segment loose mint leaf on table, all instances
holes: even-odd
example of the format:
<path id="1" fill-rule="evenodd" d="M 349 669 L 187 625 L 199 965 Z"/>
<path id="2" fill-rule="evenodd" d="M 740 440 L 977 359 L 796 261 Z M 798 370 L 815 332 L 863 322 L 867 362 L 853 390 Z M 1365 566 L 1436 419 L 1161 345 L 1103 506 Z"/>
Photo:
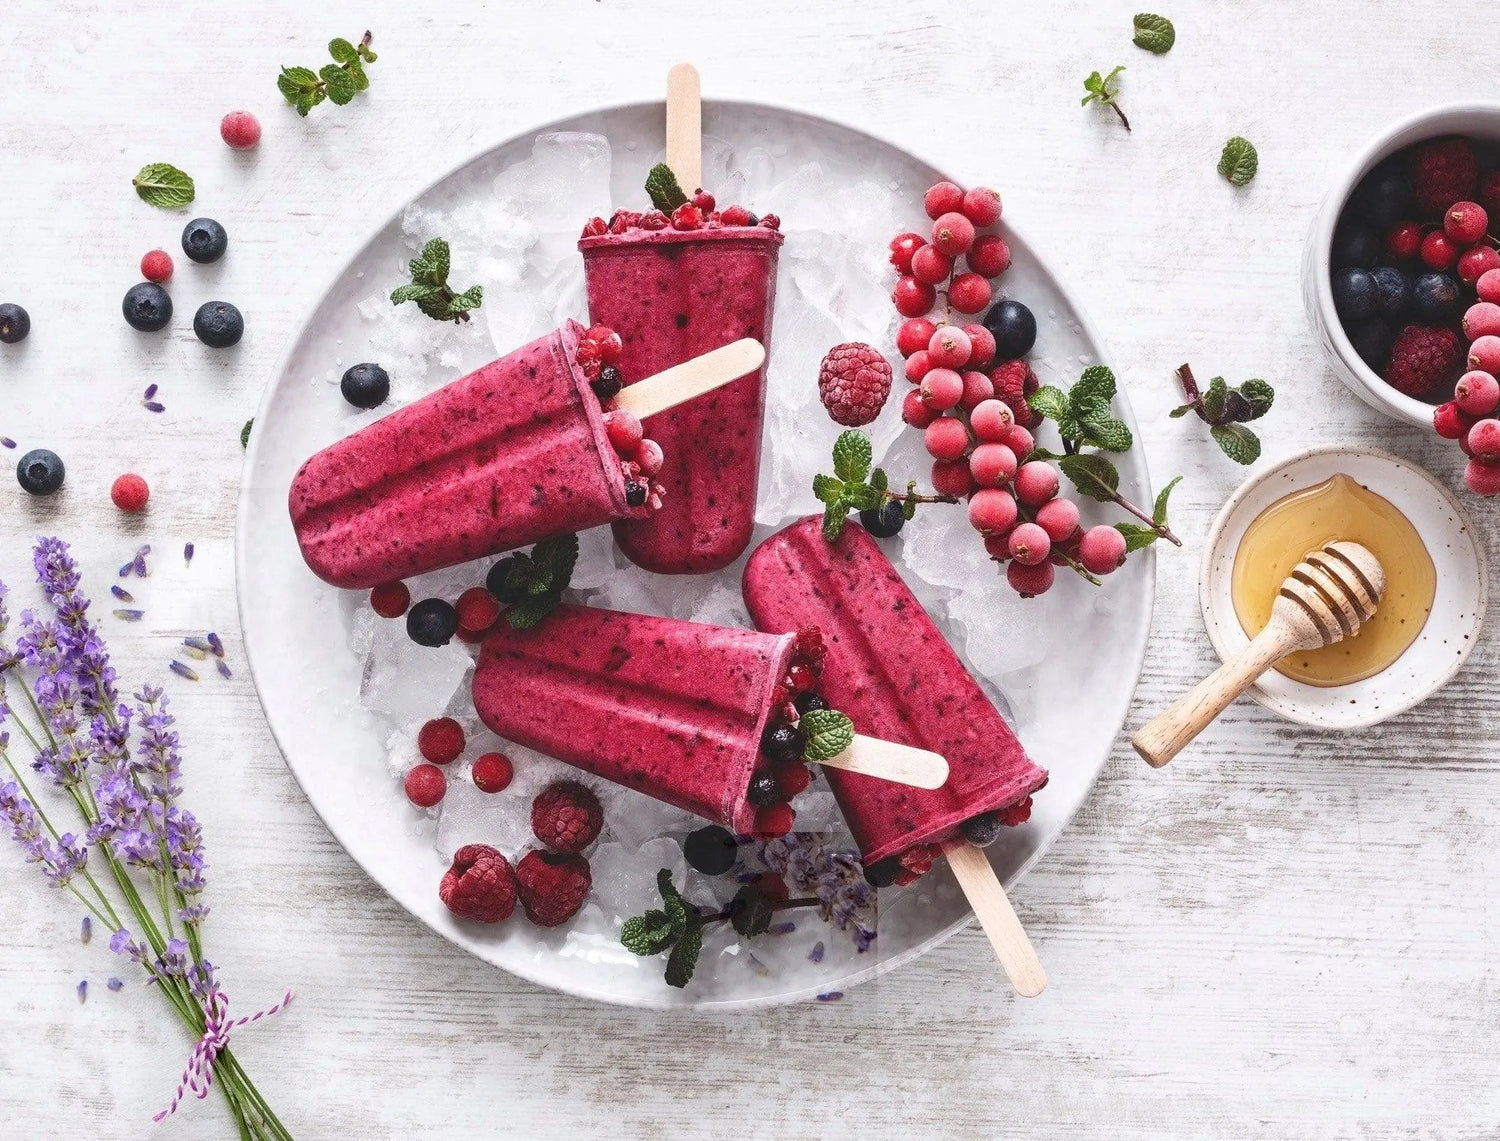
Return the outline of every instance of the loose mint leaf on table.
<path id="1" fill-rule="evenodd" d="M 658 163 L 652 167 L 648 174 L 645 187 L 654 207 L 658 210 L 668 214 L 688 201 L 688 197 L 679 184 L 675 174 L 666 163 Z"/>
<path id="2" fill-rule="evenodd" d="M 1256 377 L 1242 383 L 1239 387 L 1239 391 L 1250 405 L 1250 413 L 1245 419 L 1258 419 L 1269 411 L 1274 400 L 1274 388 L 1267 382 Z"/>
<path id="3" fill-rule="evenodd" d="M 254 423 L 254 417 L 246 421 L 240 433 L 240 440 L 243 449 L 248 447 L 248 443 Z"/>
<path id="4" fill-rule="evenodd" d="M 842 712 L 832 709 L 809 711 L 799 719 L 798 725 L 805 738 L 804 758 L 809 762 L 816 763 L 832 758 L 849 748 L 854 738 L 853 722 Z"/>
<path id="5" fill-rule="evenodd" d="M 353 44 L 343 38 L 335 38 L 329 42 L 328 47 L 329 54 L 337 64 L 347 64 L 359 60 L 359 53 Z"/>
<path id="6" fill-rule="evenodd" d="M 1255 147 L 1249 140 L 1239 136 L 1233 136 L 1225 144 L 1217 168 L 1218 173 L 1236 187 L 1245 187 L 1255 176 L 1258 169 L 1258 154 Z"/>
<path id="7" fill-rule="evenodd" d="M 184 172 L 168 163 L 152 163 L 143 167 L 131 182 L 139 197 L 150 205 L 165 208 L 185 206 L 195 199 L 195 186 L 192 178 Z"/>
<path id="8" fill-rule="evenodd" d="M 1137 13 L 1132 21 L 1135 32 L 1133 40 L 1135 45 L 1155 54 L 1166 54 L 1175 43 L 1175 29 L 1171 21 L 1162 16 L 1149 13 Z"/>
<path id="9" fill-rule="evenodd" d="M 317 71 L 304 67 L 282 67 L 277 80 L 277 87 L 287 102 L 305 117 L 312 107 L 326 100 L 338 105 L 345 105 L 352 101 L 355 94 L 370 87 L 365 65 L 375 61 L 377 56 L 369 47 L 372 37 L 368 30 L 357 45 L 341 37 L 329 41 L 328 51 L 333 62 L 321 66 Z"/>
<path id="10" fill-rule="evenodd" d="M 1176 371 L 1188 402 L 1170 411 L 1170 416 L 1177 418 L 1193 412 L 1210 427 L 1211 436 L 1230 459 L 1243 464 L 1253 463 L 1261 454 L 1261 444 L 1254 431 L 1244 426 L 1245 422 L 1259 419 L 1271 409 L 1275 395 L 1273 387 L 1263 379 L 1253 378 L 1237 386 L 1231 385 L 1222 377 L 1213 377 L 1201 391 L 1189 365 L 1185 364 Z"/>
<path id="11" fill-rule="evenodd" d="M 327 64 L 318 72 L 325 85 L 325 91 L 329 100 L 338 105 L 345 105 L 351 101 L 356 91 L 355 81 L 346 69 L 336 64 Z"/>
<path id="12" fill-rule="evenodd" d="M 1223 425 L 1214 425 L 1210 430 L 1212 437 L 1228 457 L 1238 463 L 1245 465 L 1253 464 L 1261 452 L 1261 444 L 1256 434 L 1241 424 L 1234 423 Z"/>
<path id="13" fill-rule="evenodd" d="M 1106 76 L 1097 71 L 1093 72 L 1082 82 L 1087 92 L 1081 103 L 1085 106 L 1094 101 L 1113 109 L 1128 133 L 1131 129 L 1129 122 L 1117 101 L 1118 76 L 1126 68 L 1122 64 L 1112 69 Z"/>

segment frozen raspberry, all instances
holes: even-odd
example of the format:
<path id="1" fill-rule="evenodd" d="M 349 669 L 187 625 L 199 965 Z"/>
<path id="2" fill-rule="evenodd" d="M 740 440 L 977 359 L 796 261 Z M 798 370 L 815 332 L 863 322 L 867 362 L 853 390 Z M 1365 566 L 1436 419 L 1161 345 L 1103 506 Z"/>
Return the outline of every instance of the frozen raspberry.
<path id="1" fill-rule="evenodd" d="M 795 653 L 810 660 L 820 660 L 826 655 L 827 649 L 826 643 L 820 627 L 816 625 L 809 625 L 798 629 L 796 633 Z"/>
<path id="2" fill-rule="evenodd" d="M 962 199 L 961 212 L 977 227 L 991 226 L 1000 220 L 1002 212 L 1002 204 L 1000 196 L 996 191 L 985 187 L 977 187 L 968 191 Z"/>
<path id="3" fill-rule="evenodd" d="M 715 212 L 717 205 L 715 197 L 711 194 L 699 188 L 690 199 L 692 205 L 696 207 L 705 214 Z"/>
<path id="4" fill-rule="evenodd" d="M 117 508 L 128 513 L 135 513 L 145 510 L 149 497 L 149 488 L 146 481 L 138 474 L 128 473 L 118 477 L 112 485 L 110 494 L 112 501 Z"/>
<path id="5" fill-rule="evenodd" d="M 1126 557 L 1126 541 L 1124 535 L 1113 527 L 1100 524 L 1085 531 L 1078 544 L 1078 558 L 1086 570 L 1097 575 L 1108 575 L 1123 565 Z"/>
<path id="6" fill-rule="evenodd" d="M 1425 236 L 1420 247 L 1420 256 L 1423 262 L 1432 269 L 1440 271 L 1447 270 L 1456 263 L 1459 253 L 1459 247 L 1442 230 L 1434 230 Z"/>
<path id="7" fill-rule="evenodd" d="M 496 923 L 508 918 L 514 909 L 517 891 L 515 875 L 502 853 L 488 845 L 472 844 L 460 848 L 454 855 L 452 865 L 442 878 L 439 890 L 440 899 L 455 916 L 480 922 Z"/>
<path id="8" fill-rule="evenodd" d="M 514 773 L 512 763 L 506 755 L 498 752 L 491 752 L 481 755 L 474 763 L 471 774 L 473 782 L 481 791 L 492 794 L 502 791 L 511 783 Z"/>
<path id="9" fill-rule="evenodd" d="M 1420 398 L 1448 380 L 1461 368 L 1464 358 L 1462 345 L 1457 335 L 1449 328 L 1408 325 L 1399 332 L 1383 377 L 1386 381 L 1403 394 Z"/>
<path id="10" fill-rule="evenodd" d="M 1054 544 L 1063 543 L 1070 539 L 1078 529 L 1080 516 L 1078 507 L 1072 500 L 1058 496 L 1041 505 L 1035 512 L 1035 521 L 1047 534 Z"/>
<path id="11" fill-rule="evenodd" d="M 915 384 L 920 382 L 934 366 L 928 351 L 924 348 L 911 354 L 904 367 L 904 375 L 908 381 Z"/>
<path id="12" fill-rule="evenodd" d="M 912 318 L 925 316 L 931 309 L 936 299 L 936 293 L 933 286 L 919 281 L 914 277 L 908 275 L 900 278 L 894 287 L 892 296 L 895 307 L 902 316 Z"/>
<path id="13" fill-rule="evenodd" d="M 660 231 L 666 229 L 672 222 L 665 213 L 659 210 L 651 210 L 641 215 L 639 223 L 640 228 L 647 231 Z"/>
<path id="14" fill-rule="evenodd" d="M 533 850 L 526 853 L 517 864 L 515 874 L 520 902 L 528 919 L 538 927 L 555 927 L 572 918 L 580 909 L 590 893 L 592 885 L 590 863 L 580 855 Z"/>
<path id="15" fill-rule="evenodd" d="M 146 280 L 160 284 L 169 281 L 173 275 L 174 267 L 173 260 L 165 250 L 156 249 L 149 252 L 141 258 L 140 272 Z"/>
<path id="16" fill-rule="evenodd" d="M 602 807 L 594 793 L 584 785 L 573 781 L 559 781 L 549 785 L 534 800 L 531 813 L 533 832 L 542 843 L 564 852 L 579 853 L 597 838 L 603 823 Z"/>
<path id="17" fill-rule="evenodd" d="M 910 357 L 918 351 L 926 349 L 937 328 L 933 322 L 925 318 L 912 318 L 903 322 L 898 331 L 896 339 L 897 349 L 903 357 Z"/>
<path id="18" fill-rule="evenodd" d="M 724 226 L 735 227 L 741 227 L 753 225 L 755 220 L 754 215 L 745 207 L 738 205 L 731 205 L 722 211 L 721 221 Z"/>
<path id="19" fill-rule="evenodd" d="M 1041 419 L 1030 407 L 1026 400 L 1039 389 L 1039 381 L 1028 363 L 1023 360 L 1005 361 L 991 370 L 990 376 L 995 389 L 995 395 L 1009 406 L 1014 414 L 1016 423 L 1026 428 L 1035 427 Z"/>
<path id="20" fill-rule="evenodd" d="M 1460 279 L 1466 284 L 1477 286 L 1478 280 L 1485 274 L 1500 267 L 1500 251 L 1486 245 L 1477 245 L 1461 254 L 1456 264 L 1456 271 Z"/>
<path id="21" fill-rule="evenodd" d="M 933 463 L 931 473 L 931 481 L 934 489 L 938 494 L 962 497 L 968 494 L 973 488 L 972 476 L 966 459 L 938 460 Z"/>
<path id="22" fill-rule="evenodd" d="M 989 305 L 992 293 L 990 283 L 986 278 L 975 272 L 966 272 L 956 276 L 950 284 L 948 294 L 950 304 L 957 312 L 968 315 L 981 312 Z"/>
<path id="23" fill-rule="evenodd" d="M 1429 141 L 1413 148 L 1408 159 L 1417 204 L 1424 213 L 1436 217 L 1456 202 L 1473 199 L 1478 189 L 1478 164 L 1471 144 L 1464 138 L 1443 138 Z"/>
<path id="24" fill-rule="evenodd" d="M 1461 322 L 1462 331 L 1465 337 L 1472 341 L 1488 335 L 1500 335 L 1500 304 L 1484 301 L 1480 301 L 1471 306 L 1465 313 Z"/>
<path id="25" fill-rule="evenodd" d="M 410 592 L 404 582 L 397 580 L 378 585 L 370 593 L 370 606 L 380 616 L 386 618 L 398 618 L 405 614 L 410 604 Z"/>
<path id="26" fill-rule="evenodd" d="M 582 231 L 582 237 L 590 237 L 603 235 L 609 233 L 609 225 L 603 218 L 593 217 L 586 222 Z"/>
<path id="27" fill-rule="evenodd" d="M 1485 371 L 1500 378 L 1500 336 L 1489 335 L 1480 338 L 1469 346 L 1467 364 L 1469 368 Z"/>
<path id="28" fill-rule="evenodd" d="M 1013 561 L 1007 567 L 1007 579 L 1011 587 L 1023 598 L 1035 597 L 1044 593 L 1052 587 L 1055 577 L 1055 573 L 1052 563 L 1045 561 L 1032 566 Z"/>
<path id="29" fill-rule="evenodd" d="M 1031 795 L 1001 811 L 1000 822 L 1004 825 L 1013 827 L 1021 825 L 1029 820 L 1032 812 L 1033 802 Z"/>
<path id="30" fill-rule="evenodd" d="M 997 399 L 991 398 L 975 406 L 970 415 L 970 426 L 975 435 L 982 441 L 1003 443 L 1008 430 L 1014 423 L 1014 416 L 1008 405 Z"/>
<path id="31" fill-rule="evenodd" d="M 926 245 L 926 239 L 915 233 L 908 232 L 899 235 L 890 242 L 890 262 L 901 275 L 910 273 L 913 258 L 916 252 Z"/>
<path id="32" fill-rule="evenodd" d="M 465 745 L 465 735 L 461 726 L 454 718 L 444 717 L 430 720 L 423 725 L 418 735 L 418 747 L 422 757 L 435 764 L 449 764 L 462 753 Z"/>
<path id="33" fill-rule="evenodd" d="M 969 457 L 970 470 L 976 483 L 983 488 L 997 488 L 1009 482 L 1019 466 L 1015 454 L 1004 444 L 988 442 L 976 446 Z"/>
<path id="34" fill-rule="evenodd" d="M 1462 439 L 1473 422 L 1458 408 L 1457 402 L 1449 401 L 1434 408 L 1434 429 L 1441 438 L 1452 440 Z"/>
<path id="35" fill-rule="evenodd" d="M 966 254 L 966 262 L 970 270 L 992 279 L 1000 276 L 1010 266 L 1011 254 L 1007 243 L 997 235 L 979 235 Z"/>
<path id="36" fill-rule="evenodd" d="M 935 220 L 947 213 L 961 209 L 964 201 L 964 190 L 952 182 L 944 181 L 936 184 L 927 190 L 924 196 L 924 208 L 929 217 Z"/>
<path id="37" fill-rule="evenodd" d="M 1500 463 L 1489 462 L 1476 458 L 1471 458 L 1466 466 L 1464 478 L 1467 486 L 1475 494 L 1486 497 L 1492 497 L 1500 493 Z"/>
<path id="38" fill-rule="evenodd" d="M 981 488 L 972 495 L 968 504 L 967 513 L 971 525 L 983 535 L 1003 535 L 1015 527 L 1019 509 L 1012 494 L 1001 488 L 991 486 Z M 985 445 L 995 449 L 1004 445 Z"/>
<path id="39" fill-rule="evenodd" d="M 483 587 L 474 587 L 466 590 L 460 595 L 455 604 L 460 631 L 478 632 L 490 630 L 500 615 L 500 602 L 490 591 Z"/>
<path id="40" fill-rule="evenodd" d="M 436 806 L 444 797 L 446 792 L 446 780 L 441 769 L 431 763 L 423 763 L 415 766 L 406 773 L 404 780 L 404 793 L 413 805 L 424 808 Z"/>
<path id="41" fill-rule="evenodd" d="M 900 871 L 897 875 L 895 881 L 896 886 L 909 886 L 929 871 L 938 853 L 933 845 L 919 845 L 904 852 L 899 858 Z"/>
<path id="42" fill-rule="evenodd" d="M 643 427 L 638 417 L 628 410 L 617 409 L 605 414 L 604 421 L 606 432 L 611 444 L 619 455 L 626 457 L 632 456 L 643 439 Z"/>
<path id="43" fill-rule="evenodd" d="M 650 439 L 643 439 L 635 452 L 634 461 L 644 475 L 651 477 L 659 473 L 664 464 L 664 453 L 659 443 Z"/>
<path id="44" fill-rule="evenodd" d="M 813 780 L 813 775 L 807 764 L 799 764 L 786 765 L 777 772 L 776 777 L 782 796 L 789 801 L 808 788 Z"/>
<path id="45" fill-rule="evenodd" d="M 945 281 L 952 271 L 953 266 L 952 259 L 930 245 L 925 245 L 916 251 L 911 260 L 910 273 L 920 282 L 935 286 Z"/>
<path id="46" fill-rule="evenodd" d="M 703 212 L 691 203 L 686 203 L 676 208 L 671 215 L 671 224 L 674 229 L 682 231 L 690 231 L 700 229 L 704 221 Z"/>
<path id="47" fill-rule="evenodd" d="M 1051 540 L 1046 531 L 1035 523 L 1024 522 L 1017 525 L 1009 534 L 1007 545 L 1009 553 L 1015 562 L 1028 566 L 1032 566 L 1045 562 L 1051 550 Z"/>
<path id="48" fill-rule="evenodd" d="M 232 111 L 223 117 L 220 127 L 221 139 L 233 149 L 242 150 L 254 148 L 261 139 L 261 126 L 254 115 L 246 111 Z"/>
<path id="49" fill-rule="evenodd" d="M 788 672 L 787 679 L 794 694 L 801 694 L 811 691 L 816 685 L 817 678 L 809 666 L 800 663 L 792 666 Z"/>
<path id="50" fill-rule="evenodd" d="M 1405 221 L 1394 224 L 1386 234 L 1385 245 L 1387 252 L 1392 256 L 1399 259 L 1413 258 L 1417 256 L 1422 242 L 1423 232 L 1421 225 L 1415 222 Z"/>
<path id="51" fill-rule="evenodd" d="M 790 804 L 783 802 L 759 809 L 756 813 L 754 826 L 756 838 L 767 839 L 777 838 L 787 834 L 792 830 L 795 820 L 795 813 Z"/>
<path id="52" fill-rule="evenodd" d="M 779 216 L 773 213 L 769 213 L 761 217 L 758 224 L 762 227 L 772 230 L 779 230 L 781 223 Z"/>
<path id="53" fill-rule="evenodd" d="M 617 364 L 623 352 L 623 340 L 619 334 L 607 326 L 594 324 L 584 335 L 584 339 L 596 345 L 600 361 L 604 364 Z"/>
<path id="54" fill-rule="evenodd" d="M 964 388 L 962 377 L 952 369 L 934 368 L 927 372 L 920 383 L 919 392 L 923 403 L 935 411 L 944 412 L 956 407 L 962 399 Z M 954 420 L 960 430 L 963 426 L 961 422 Z M 956 454 L 938 458 L 957 458 Z M 951 433 L 952 429 L 943 428 L 942 432 Z"/>
<path id="55" fill-rule="evenodd" d="M 986 373 L 975 370 L 969 370 L 962 373 L 963 391 L 958 405 L 966 411 L 971 411 L 984 401 L 994 397 L 993 385 Z"/>
<path id="56" fill-rule="evenodd" d="M 609 225 L 610 232 L 616 234 L 623 234 L 639 224 L 641 215 L 635 212 L 622 209 L 616 211 L 611 217 Z"/>
<path id="57" fill-rule="evenodd" d="M 1465 439 L 1470 454 L 1479 459 L 1489 461 L 1500 460 L 1500 420 L 1489 418 L 1480 420 L 1468 430 Z"/>
<path id="58" fill-rule="evenodd" d="M 902 418 L 905 423 L 919 429 L 924 429 L 941 414 L 928 406 L 923 402 L 920 390 L 915 389 L 908 392 L 903 400 L 902 411 Z"/>
<path id="59" fill-rule="evenodd" d="M 986 369 L 992 364 L 996 349 L 995 336 L 983 324 L 975 323 L 963 326 L 963 330 L 969 337 L 971 345 L 970 368 Z"/>
<path id="60" fill-rule="evenodd" d="M 950 212 L 942 215 L 934 223 L 932 231 L 932 244 L 943 254 L 950 258 L 955 258 L 964 254 L 969 250 L 975 239 L 974 225 L 962 213 Z"/>
<path id="61" fill-rule="evenodd" d="M 972 344 L 967 334 L 960 327 L 949 325 L 941 325 L 936 328 L 927 347 L 929 358 L 934 366 L 949 369 L 959 369 L 968 364 L 972 351 Z"/>
<path id="62" fill-rule="evenodd" d="M 1500 304 L 1500 267 L 1485 271 L 1478 279 L 1475 284 L 1479 299 Z"/>
<path id="63" fill-rule="evenodd" d="M 1016 495 L 1023 504 L 1032 507 L 1039 507 L 1058 494 L 1059 483 L 1058 470 L 1044 460 L 1035 460 L 1023 464 L 1017 471 L 1014 481 Z"/>
<path id="64" fill-rule="evenodd" d="M 839 424 L 856 427 L 870 423 L 878 416 L 889 394 L 892 380 L 892 370 L 888 361 L 869 344 L 850 342 L 834 346 L 821 361 L 818 378 L 819 397 L 832 419 Z"/>
<path id="65" fill-rule="evenodd" d="M 1486 210 L 1478 202 L 1466 201 L 1459 201 L 1448 207 L 1443 220 L 1444 230 L 1448 237 L 1460 245 L 1467 246 L 1480 241 L 1484 236 L 1488 228 L 1489 219 Z"/>

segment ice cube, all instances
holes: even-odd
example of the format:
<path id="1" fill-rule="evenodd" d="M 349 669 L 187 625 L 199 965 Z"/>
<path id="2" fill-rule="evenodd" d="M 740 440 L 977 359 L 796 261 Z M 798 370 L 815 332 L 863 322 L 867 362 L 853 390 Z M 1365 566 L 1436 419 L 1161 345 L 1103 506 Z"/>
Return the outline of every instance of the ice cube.
<path id="1" fill-rule="evenodd" d="M 752 627 L 742 593 L 738 588 L 723 584 L 715 584 L 702 597 L 688 615 L 690 620 L 713 625 L 737 627 Z"/>
<path id="2" fill-rule="evenodd" d="M 619 564 L 610 527 L 601 526 L 579 532 L 579 555 L 571 580 L 571 587 L 576 590 L 593 590 L 602 587 L 617 574 Z"/>
<path id="3" fill-rule="evenodd" d="M 592 883 L 591 901 L 607 915 L 621 920 L 661 906 L 662 902 L 657 883 L 659 871 L 666 868 L 672 875 L 674 884 L 682 890 L 686 865 L 680 845 L 673 839 L 658 838 L 634 850 L 622 844 L 601 843 L 590 856 Z"/>
<path id="4" fill-rule="evenodd" d="M 420 646 L 407 636 L 404 621 L 381 621 L 374 628 L 370 651 L 365 663 L 360 693 L 361 704 L 393 726 L 431 717 L 435 710 L 444 708 L 465 679 L 472 663 L 466 648 L 456 641 L 441 647 Z"/>
<path id="5" fill-rule="evenodd" d="M 682 835 L 704 825 L 705 821 L 686 811 L 636 791 L 610 784 L 604 795 L 606 833 L 620 844 L 632 851 L 659 837 L 669 834 Z"/>
<path id="6" fill-rule="evenodd" d="M 503 752 L 511 760 L 515 774 L 511 784 L 499 793 L 490 794 L 478 789 L 467 766 L 450 775 L 447 795 L 441 804 L 436 844 L 439 854 L 448 859 L 453 851 L 467 843 L 486 843 L 498 849 L 514 861 L 529 847 L 540 846 L 531 828 L 531 807 L 535 798 L 548 784 L 558 780 L 575 780 L 592 785 L 592 780 L 572 767 L 487 733 L 475 734 L 466 752 L 474 757 L 491 750 Z"/>

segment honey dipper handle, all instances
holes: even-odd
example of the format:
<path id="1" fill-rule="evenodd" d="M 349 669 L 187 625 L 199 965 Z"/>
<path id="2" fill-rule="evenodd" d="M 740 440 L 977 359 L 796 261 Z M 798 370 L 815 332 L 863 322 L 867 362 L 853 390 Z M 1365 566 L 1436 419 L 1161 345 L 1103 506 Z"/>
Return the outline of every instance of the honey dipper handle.
<path id="1" fill-rule="evenodd" d="M 1298 641 L 1296 634 L 1274 620 L 1247 646 L 1142 727 L 1132 738 L 1132 744 L 1138 754 L 1153 767 L 1165 766 L 1235 699 L 1263 673 L 1294 648 Z"/>

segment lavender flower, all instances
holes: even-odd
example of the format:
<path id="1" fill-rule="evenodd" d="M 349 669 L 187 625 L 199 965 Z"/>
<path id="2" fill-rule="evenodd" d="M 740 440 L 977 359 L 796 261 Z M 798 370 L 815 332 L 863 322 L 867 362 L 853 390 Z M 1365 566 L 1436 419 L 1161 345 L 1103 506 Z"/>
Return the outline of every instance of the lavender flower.
<path id="1" fill-rule="evenodd" d="M 80 576 L 67 543 L 55 538 L 38 540 L 33 562 L 40 582 L 58 614 L 58 643 L 80 688 L 83 712 L 91 716 L 117 704 L 118 698 L 115 688 L 116 677 L 100 634 L 87 618 L 89 601 L 79 590 Z"/>
<path id="2" fill-rule="evenodd" d="M 877 892 L 864 877 L 858 858 L 854 853 L 826 848 L 817 837 L 795 833 L 767 842 L 760 856 L 768 868 L 784 877 L 792 889 L 818 897 L 820 916 L 838 929 L 848 932 L 860 953 L 869 950 L 876 937 Z"/>
<path id="3" fill-rule="evenodd" d="M 173 939 L 168 941 L 166 950 L 157 960 L 156 967 L 162 975 L 172 978 L 186 978 L 190 960 L 190 948 L 185 939 Z"/>
<path id="4" fill-rule="evenodd" d="M 108 989 L 112 992 L 119 992 L 125 985 L 123 981 L 117 977 L 110 977 L 107 983 Z"/>
<path id="5" fill-rule="evenodd" d="M 165 808 L 181 795 L 179 738 L 173 727 L 176 718 L 168 712 L 169 700 L 159 686 L 145 686 L 136 696 L 141 731 L 137 749 L 140 771 L 149 776 L 151 796 Z"/>
<path id="6" fill-rule="evenodd" d="M 139 942 L 135 941 L 128 930 L 121 928 L 114 933 L 109 944 L 111 952 L 127 957 L 138 964 L 145 965 L 149 960 L 149 949 Z"/>
<path id="7" fill-rule="evenodd" d="M 84 916 L 81 922 L 80 931 L 80 941 L 85 945 L 91 942 L 92 934 L 92 919 L 88 916 Z"/>

